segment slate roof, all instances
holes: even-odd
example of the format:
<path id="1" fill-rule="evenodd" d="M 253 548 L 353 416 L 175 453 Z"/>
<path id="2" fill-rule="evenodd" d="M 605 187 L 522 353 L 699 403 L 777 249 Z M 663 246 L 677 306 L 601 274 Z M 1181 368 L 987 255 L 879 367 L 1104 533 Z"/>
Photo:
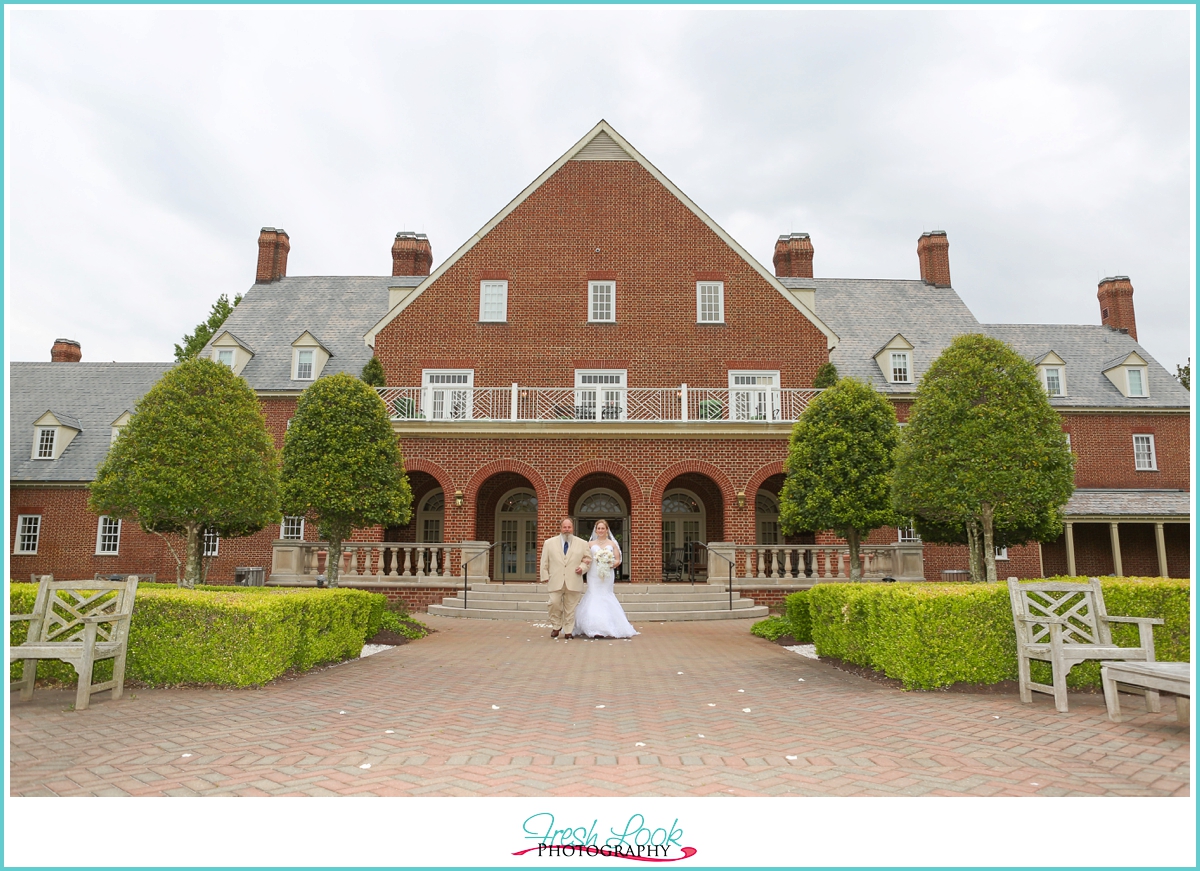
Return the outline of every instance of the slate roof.
<path id="1" fill-rule="evenodd" d="M 11 433 L 9 478 L 13 481 L 91 481 L 111 444 L 111 423 L 125 411 L 133 409 L 137 402 L 164 373 L 173 367 L 174 363 L 86 363 L 15 362 L 10 364 L 9 400 Z M 76 419 L 80 431 L 57 460 L 31 460 L 34 423 L 49 409 L 65 423 L 69 417 Z"/>
<path id="2" fill-rule="evenodd" d="M 936 287 L 917 280 L 802 279 L 780 278 L 785 287 L 816 287 L 814 311 L 841 339 L 829 356 L 840 374 L 863 380 L 885 394 L 902 394 L 912 392 L 930 364 L 958 335 L 980 331 L 979 323 L 953 289 Z M 886 380 L 874 358 L 881 348 L 892 340 L 898 333 L 914 346 L 911 352 L 912 385 L 898 385 Z"/>
<path id="3" fill-rule="evenodd" d="M 1177 516 L 1183 519 L 1190 517 L 1190 492 L 1179 490 L 1103 489 L 1076 489 L 1065 507 L 1065 514 L 1070 517 L 1138 515 L 1143 516 Z"/>
<path id="4" fill-rule="evenodd" d="M 1034 362 L 1052 349 L 1064 361 L 1066 396 L 1050 398 L 1055 408 L 1085 407 L 1090 406 L 1129 408 L 1189 407 L 1191 394 L 1130 335 L 1099 325 L 1004 324 L 983 326 L 983 331 L 1010 344 L 1020 355 Z M 1123 361 L 1134 350 L 1147 362 L 1147 397 L 1125 397 L 1103 373 L 1105 369 Z"/>
<path id="5" fill-rule="evenodd" d="M 380 277 L 318 277 L 290 277 L 252 286 L 218 332 L 228 331 L 255 353 L 240 374 L 255 391 L 301 391 L 312 382 L 292 380 L 292 343 L 307 330 L 332 354 L 322 370 L 322 376 L 345 371 L 358 376 L 373 353 L 364 341 L 364 334 L 388 311 L 389 287 L 416 287 L 424 278 L 420 276 Z"/>

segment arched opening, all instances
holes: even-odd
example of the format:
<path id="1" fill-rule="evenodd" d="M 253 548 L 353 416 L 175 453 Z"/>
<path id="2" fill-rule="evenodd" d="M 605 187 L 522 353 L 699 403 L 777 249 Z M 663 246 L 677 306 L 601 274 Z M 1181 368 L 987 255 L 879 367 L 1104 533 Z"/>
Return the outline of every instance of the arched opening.
<path id="1" fill-rule="evenodd" d="M 537 553 L 536 489 L 526 477 L 518 473 L 505 471 L 485 479 L 476 492 L 475 539 L 493 543 L 500 542 L 487 559 L 481 558 L 472 563 L 472 574 L 486 562 L 492 579 L 500 579 L 503 572 L 504 580 L 537 579 L 537 574 L 525 571 L 528 540 L 534 541 L 533 552 Z M 514 500 L 510 507 L 521 510 L 502 511 L 503 503 L 510 499 Z M 522 493 L 533 500 L 519 498 Z M 526 511 L 532 506 L 532 516 Z M 537 555 L 533 567 L 537 568 Z M 513 572 L 506 571 L 511 567 Z"/>
<path id="2" fill-rule="evenodd" d="M 724 541 L 724 499 L 719 486 L 709 477 L 701 473 L 689 472 L 676 477 L 667 484 L 660 507 L 662 538 L 663 578 L 664 582 L 687 581 L 707 577 L 708 556 L 703 546 L 712 541 Z"/>
<path id="3" fill-rule="evenodd" d="M 417 534 L 419 542 L 443 542 L 444 526 L 444 493 L 441 488 L 437 488 L 424 497 L 418 504 L 417 517 Z"/>
<path id="4" fill-rule="evenodd" d="M 443 493 L 441 485 L 431 474 L 418 471 L 409 471 L 408 477 L 413 496 L 412 509 L 412 520 L 407 525 L 385 527 L 383 540 L 391 542 L 415 542 L 431 540 L 423 537 L 424 531 L 423 519 L 437 519 L 439 523 L 437 530 L 438 538 L 432 540 L 440 540 L 440 536 L 444 533 L 444 508 L 422 514 L 422 509 L 434 495 Z"/>
<path id="5" fill-rule="evenodd" d="M 770 575 L 777 576 L 787 573 L 790 564 L 792 577 L 809 577 L 813 575 L 813 551 L 803 546 L 815 544 L 815 532 L 803 531 L 790 535 L 784 534 L 779 521 L 780 509 L 780 494 L 785 478 L 784 474 L 775 474 L 763 481 L 755 496 L 755 544 L 760 546 L 760 555 L 764 570 Z"/>
<path id="6" fill-rule="evenodd" d="M 589 538 L 597 521 L 603 519 L 608 522 L 611 536 L 616 540 L 622 551 L 622 563 L 616 570 L 615 581 L 628 581 L 631 576 L 630 509 L 631 500 L 628 489 L 620 479 L 608 473 L 599 473 L 585 476 L 572 487 L 570 499 L 571 512 L 575 526 L 575 534 L 585 540 Z"/>

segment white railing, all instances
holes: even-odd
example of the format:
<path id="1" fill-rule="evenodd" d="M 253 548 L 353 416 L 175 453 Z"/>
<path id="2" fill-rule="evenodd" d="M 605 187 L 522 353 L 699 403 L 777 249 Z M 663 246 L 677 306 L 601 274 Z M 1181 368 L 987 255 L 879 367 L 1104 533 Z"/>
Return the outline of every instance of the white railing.
<path id="1" fill-rule="evenodd" d="M 711 543 L 708 549 L 734 561 L 734 578 L 737 583 L 811 583 L 849 579 L 849 547 L 829 545 L 759 545 L 751 546 Z M 892 578 L 898 581 L 923 581 L 923 553 L 921 544 L 899 544 L 863 545 L 859 548 L 865 581 Z M 713 555 L 709 563 L 709 580 L 715 583 L 728 576 L 728 564 Z"/>
<path id="2" fill-rule="evenodd" d="M 739 390 L 726 388 L 666 387 L 602 389 L 561 387 L 530 387 L 513 384 L 508 387 L 393 387 L 377 388 L 393 420 L 482 421 L 593 421 L 682 422 L 730 421 L 739 422 L 794 422 L 820 390 L 799 388 Z"/>
<path id="3" fill-rule="evenodd" d="M 349 582 L 446 581 L 461 579 L 464 554 L 469 558 L 479 551 L 480 543 L 486 548 L 486 543 L 466 542 L 453 544 L 444 542 L 420 543 L 396 542 L 344 542 L 339 583 Z M 320 571 L 328 575 L 329 544 L 325 542 L 278 540 L 273 544 L 273 563 L 270 581 L 276 583 L 315 582 Z M 471 576 L 486 581 L 487 572 L 486 561 L 476 560 L 471 567 Z"/>

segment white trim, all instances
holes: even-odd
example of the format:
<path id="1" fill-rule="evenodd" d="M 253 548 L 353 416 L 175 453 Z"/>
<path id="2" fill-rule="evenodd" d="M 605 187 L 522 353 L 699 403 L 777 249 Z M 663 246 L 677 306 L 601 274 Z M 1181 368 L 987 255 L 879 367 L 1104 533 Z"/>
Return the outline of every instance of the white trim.
<path id="1" fill-rule="evenodd" d="M 696 316 L 698 324 L 723 324 L 725 320 L 724 299 L 724 281 L 696 281 L 696 293 L 697 303 Z M 716 318 L 704 318 L 704 305 L 702 293 L 702 288 L 708 288 L 715 287 L 717 296 L 716 303 Z"/>
<path id="2" fill-rule="evenodd" d="M 20 514 L 17 516 L 16 533 L 13 548 L 13 555 L 36 555 L 38 551 L 42 521 L 42 514 Z M 29 533 L 22 531 L 22 521 L 36 519 L 36 523 L 32 533 L 34 546 L 32 550 L 20 549 L 23 537 Z"/>
<path id="3" fill-rule="evenodd" d="M 100 556 L 112 556 L 119 555 L 122 520 L 119 518 L 115 518 L 116 526 L 116 535 L 115 548 L 112 550 L 101 550 L 102 539 L 106 520 L 110 521 L 115 520 L 107 515 L 101 515 L 98 520 L 96 539 L 95 555 Z"/>
<path id="4" fill-rule="evenodd" d="M 615 312 L 616 290 L 616 280 L 589 280 L 588 285 L 588 323 L 614 323 L 616 319 Z M 610 295 L 607 301 L 608 317 L 596 317 L 597 305 L 597 296 L 599 291 L 606 291 Z"/>
<path id="5" fill-rule="evenodd" d="M 887 374 L 890 383 L 901 384 L 913 384 L 912 359 L 910 351 L 906 350 L 888 350 L 889 367 Z M 897 357 L 902 358 L 903 368 L 905 376 L 903 379 L 898 378 L 896 374 L 898 368 L 897 363 Z"/>
<path id="6" fill-rule="evenodd" d="M 1067 396 L 1065 373 L 1065 365 L 1058 364 L 1039 366 L 1043 386 L 1046 391 L 1048 396 L 1056 398 Z M 1058 392 L 1051 392 L 1050 387 L 1049 372 L 1052 370 L 1057 373 L 1058 386 L 1059 388 Z"/>
<path id="7" fill-rule="evenodd" d="M 480 322 L 494 323 L 499 322 L 507 322 L 507 304 L 509 284 L 508 280 L 480 280 L 480 311 L 479 318 Z M 501 295 L 499 317 L 485 317 L 485 291 L 489 289 L 498 289 Z"/>
<path id="8" fill-rule="evenodd" d="M 298 347 L 293 349 L 293 369 L 292 380 L 303 381 L 311 381 L 315 380 L 316 370 L 316 347 L 308 347 L 300 348 Z M 309 369 L 307 375 L 302 376 L 300 371 L 301 361 L 301 357 L 305 354 L 311 355 L 308 363 Z"/>
<path id="9" fill-rule="evenodd" d="M 440 542 L 444 540 L 445 526 L 445 502 L 446 494 L 442 487 L 437 487 L 432 489 L 423 496 L 416 512 L 416 534 L 418 543 Z M 439 494 L 443 497 L 443 509 L 439 511 L 426 510 L 425 506 L 431 498 Z M 425 523 L 430 520 L 436 520 L 438 524 L 438 535 L 434 538 L 428 538 L 425 533 Z"/>
<path id="10" fill-rule="evenodd" d="M 286 515 L 282 517 L 280 524 L 280 540 L 287 540 L 304 541 L 304 536 L 305 518 L 302 516 L 288 516 Z M 298 535 L 293 536 L 285 535 L 285 528 L 289 519 L 295 520 L 299 520 L 299 530 Z"/>
<path id="11" fill-rule="evenodd" d="M 35 434 L 32 459 L 37 460 L 54 460 L 56 457 L 55 449 L 57 445 L 58 435 L 58 427 L 52 426 L 40 426 L 35 429 Z M 50 437 L 48 443 L 48 447 L 49 451 L 48 455 L 43 455 L 43 436 L 48 433 Z"/>
<path id="12" fill-rule="evenodd" d="M 206 528 L 203 533 L 202 548 L 202 557 L 207 558 L 214 558 L 219 556 L 220 540 L 220 535 L 216 530 Z M 211 542 L 213 550 L 208 550 Z"/>
<path id="13" fill-rule="evenodd" d="M 995 561 L 1009 561 L 1008 547 L 995 547 Z"/>
<path id="14" fill-rule="evenodd" d="M 1155 438 L 1154 434 L 1136 433 L 1132 435 L 1134 449 L 1135 471 L 1158 471 L 1156 456 Z M 1144 439 L 1148 440 L 1149 455 L 1149 465 L 1145 466 L 1139 465 L 1138 452 L 1138 439 Z"/>
<path id="15" fill-rule="evenodd" d="M 693 213 L 795 308 L 827 337 L 827 351 L 837 347 L 839 337 L 813 311 L 784 286 L 774 275 L 755 259 L 605 121 L 602 120 L 570 149 L 560 157 L 416 287 L 414 291 L 397 304 L 364 335 L 365 345 L 374 348 L 376 336 L 435 281 L 477 244 L 481 239 L 521 204 L 600 133 L 605 132 L 623 149 Z"/>
<path id="16" fill-rule="evenodd" d="M 1144 398 L 1148 396 L 1147 381 L 1147 368 L 1138 366 L 1126 367 L 1127 395 L 1132 398 Z M 1133 389 L 1132 376 L 1135 372 L 1139 375 L 1141 390 L 1135 393 Z"/>

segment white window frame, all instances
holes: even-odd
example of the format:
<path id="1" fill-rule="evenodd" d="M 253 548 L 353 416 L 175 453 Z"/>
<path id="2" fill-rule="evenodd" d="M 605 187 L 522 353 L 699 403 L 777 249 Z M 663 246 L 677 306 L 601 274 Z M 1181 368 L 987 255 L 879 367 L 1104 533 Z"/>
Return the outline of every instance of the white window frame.
<path id="1" fill-rule="evenodd" d="M 203 533 L 202 556 L 206 558 L 219 556 L 220 536 L 216 529 L 206 528 Z"/>
<path id="2" fill-rule="evenodd" d="M 724 312 L 724 281 L 696 281 L 697 309 L 697 323 L 708 324 L 721 324 L 725 323 Z M 704 290 L 715 287 L 716 295 L 716 307 L 715 316 L 705 317 L 705 311 Z"/>
<path id="3" fill-rule="evenodd" d="M 472 420 L 472 410 L 474 369 L 427 369 L 422 372 L 421 412 L 427 420 Z"/>
<path id="4" fill-rule="evenodd" d="M 295 541 L 304 541 L 304 534 L 305 518 L 302 516 L 285 516 L 282 517 L 280 524 L 280 540 Z M 297 529 L 297 534 L 293 535 L 287 535 L 289 525 Z M 298 521 L 298 528 L 296 526 L 295 521 Z M 294 522 L 289 524 L 289 520 Z"/>
<path id="5" fill-rule="evenodd" d="M 995 547 L 995 561 L 1009 561 L 1008 549 L 1007 547 Z"/>
<path id="6" fill-rule="evenodd" d="M 1146 434 L 1133 434 L 1132 438 L 1133 440 L 1135 467 L 1135 471 L 1157 471 L 1155 436 L 1152 434 Z M 1148 465 L 1143 465 L 1138 453 L 1138 447 L 1139 439 L 1145 439 L 1148 450 Z"/>
<path id="7" fill-rule="evenodd" d="M 1061 397 L 1066 395 L 1065 376 L 1065 367 L 1058 365 L 1042 367 L 1042 382 L 1048 396 L 1055 397 Z M 1058 388 L 1057 392 L 1052 392 L 1050 385 L 1050 374 L 1052 371 L 1056 373 Z"/>
<path id="8" fill-rule="evenodd" d="M 317 358 L 316 357 L 316 348 L 304 347 L 295 349 L 293 364 L 293 380 L 304 381 L 311 381 L 315 380 Z M 307 377 L 302 377 L 300 373 L 301 361 L 302 354 L 310 354 L 311 358 L 309 362 L 310 369 Z"/>
<path id="9" fill-rule="evenodd" d="M 58 434 L 58 427 L 50 426 L 52 427 L 38 427 L 35 435 L 34 454 L 33 458 L 37 460 L 51 460 L 55 459 L 55 450 L 57 446 Z M 46 447 L 43 440 L 46 433 L 49 433 L 48 450 L 48 454 L 43 455 L 43 448 Z"/>
<path id="10" fill-rule="evenodd" d="M 480 280 L 480 311 L 479 318 L 480 322 L 507 322 L 507 316 L 508 280 Z M 498 316 L 488 316 L 489 291 L 499 295 Z"/>
<path id="11" fill-rule="evenodd" d="M 779 420 L 781 415 L 780 370 L 728 370 L 729 392 L 729 419 L 745 421 L 756 420 Z M 745 383 L 750 378 L 759 379 L 770 378 L 769 382 Z"/>
<path id="12" fill-rule="evenodd" d="M 1066 443 L 1069 451 L 1073 451 L 1072 444 L 1071 433 L 1067 432 L 1064 434 L 1066 438 Z"/>
<path id="13" fill-rule="evenodd" d="M 122 523 L 121 518 L 112 518 L 106 515 L 102 515 L 98 520 L 95 555 L 100 556 L 112 556 L 119 555 Z M 101 548 L 104 543 L 106 520 L 110 524 L 115 522 L 116 527 L 114 548 L 110 550 L 102 550 Z"/>
<path id="14" fill-rule="evenodd" d="M 915 523 L 910 519 L 906 525 L 897 528 L 897 543 L 906 544 L 917 544 L 922 543 L 922 539 L 915 529 Z"/>
<path id="15" fill-rule="evenodd" d="M 1148 396 L 1147 371 L 1145 367 L 1128 367 L 1126 370 L 1126 378 L 1128 394 L 1130 397 L 1143 398 Z M 1141 384 L 1141 390 L 1135 393 L 1133 389 L 1132 377 L 1134 372 L 1138 373 Z"/>
<path id="16" fill-rule="evenodd" d="M 627 369 L 576 369 L 574 377 L 576 418 L 584 420 L 626 420 L 628 415 L 627 388 Z"/>
<path id="17" fill-rule="evenodd" d="M 904 384 L 912 384 L 912 366 L 911 353 L 907 350 L 891 350 L 889 353 L 889 380 L 891 383 Z M 896 377 L 897 363 L 897 357 L 903 358 L 904 373 L 906 377 L 902 381 Z"/>
<path id="18" fill-rule="evenodd" d="M 20 514 L 17 518 L 16 535 L 13 553 L 21 555 L 37 555 L 40 539 L 40 532 L 42 515 Z M 33 539 L 33 546 L 32 550 L 21 548 L 25 537 L 30 535 Z M 26 528 L 31 525 L 32 533 Z M 26 521 L 35 521 L 31 524 L 27 524 Z"/>
<path id="19" fill-rule="evenodd" d="M 232 369 L 234 365 L 235 357 L 235 351 L 231 348 L 217 348 L 217 362 L 227 366 Z"/>
<path id="20" fill-rule="evenodd" d="M 588 321 L 592 323 L 608 323 L 615 322 L 615 308 L 616 284 L 615 280 L 591 280 L 588 286 Z M 597 292 L 602 288 L 606 288 L 610 295 L 608 302 L 608 317 L 596 317 Z"/>

